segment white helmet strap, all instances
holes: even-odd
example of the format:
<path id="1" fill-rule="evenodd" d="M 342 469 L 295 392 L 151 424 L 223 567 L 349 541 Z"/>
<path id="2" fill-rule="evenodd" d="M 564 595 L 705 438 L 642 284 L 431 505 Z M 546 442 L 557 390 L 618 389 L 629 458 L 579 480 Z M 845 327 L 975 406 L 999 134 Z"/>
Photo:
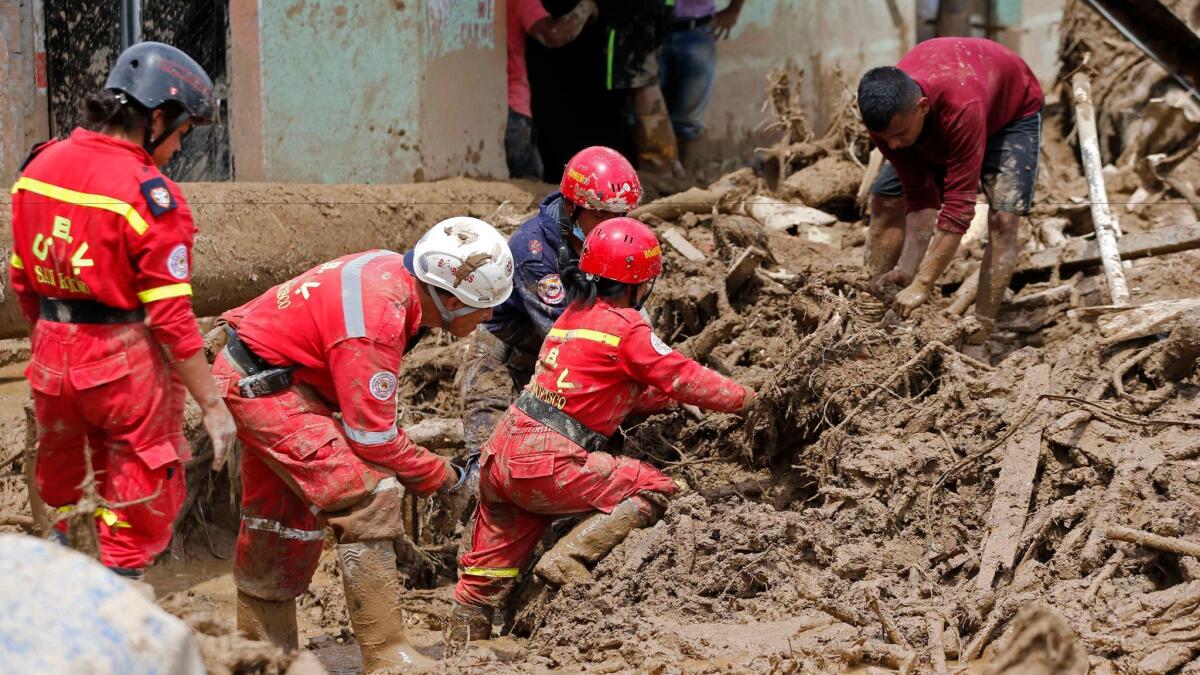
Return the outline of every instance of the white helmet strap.
<path id="1" fill-rule="evenodd" d="M 467 305 L 456 310 L 451 311 L 446 308 L 440 297 L 439 288 L 430 283 L 424 283 L 440 315 L 443 329 L 454 320 L 478 310 L 478 308 Z"/>

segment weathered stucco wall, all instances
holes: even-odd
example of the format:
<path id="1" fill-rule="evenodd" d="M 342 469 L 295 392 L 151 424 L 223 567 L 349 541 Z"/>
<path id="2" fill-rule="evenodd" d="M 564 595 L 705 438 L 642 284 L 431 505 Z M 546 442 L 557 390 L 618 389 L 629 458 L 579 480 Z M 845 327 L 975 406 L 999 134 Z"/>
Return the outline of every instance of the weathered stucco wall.
<path id="1" fill-rule="evenodd" d="M 0 182 L 6 186 L 12 183 L 19 166 L 35 143 L 48 137 L 48 114 L 45 58 L 36 56 L 32 5 L 41 5 L 30 0 L 1 0 L 0 5 L 0 85 L 3 89 L 0 99 Z"/>
<path id="2" fill-rule="evenodd" d="M 916 4 L 911 0 L 896 0 L 901 26 L 895 24 L 887 0 L 749 0 L 729 40 L 718 43 L 718 67 L 713 98 L 704 118 L 709 140 L 720 144 L 724 150 L 744 151 L 764 138 L 760 128 L 768 116 L 762 112 L 768 71 L 791 58 L 805 72 L 804 101 L 815 129 L 821 130 L 842 99 L 834 68 L 840 66 L 850 87 L 856 86 L 858 76 L 872 66 L 894 63 L 912 43 Z"/>
<path id="3" fill-rule="evenodd" d="M 231 0 L 233 59 L 234 153 L 237 178 L 324 182 L 400 182 L 456 175 L 504 176 L 502 137 L 505 107 L 503 3 L 490 0 L 285 0 L 259 3 L 252 0 Z M 257 45 L 235 39 L 257 28 Z M 255 129 L 260 129 L 261 142 L 253 138 Z"/>

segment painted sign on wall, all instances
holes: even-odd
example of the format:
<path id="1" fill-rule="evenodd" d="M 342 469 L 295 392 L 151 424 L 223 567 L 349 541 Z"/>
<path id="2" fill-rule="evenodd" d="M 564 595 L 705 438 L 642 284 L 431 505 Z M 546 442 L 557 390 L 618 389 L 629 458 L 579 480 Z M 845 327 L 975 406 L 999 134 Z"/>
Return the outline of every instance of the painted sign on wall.
<path id="1" fill-rule="evenodd" d="M 428 0 L 426 15 L 426 53 L 433 58 L 437 58 L 447 53 L 469 47 L 492 49 L 495 44 L 495 13 L 493 0 Z"/>

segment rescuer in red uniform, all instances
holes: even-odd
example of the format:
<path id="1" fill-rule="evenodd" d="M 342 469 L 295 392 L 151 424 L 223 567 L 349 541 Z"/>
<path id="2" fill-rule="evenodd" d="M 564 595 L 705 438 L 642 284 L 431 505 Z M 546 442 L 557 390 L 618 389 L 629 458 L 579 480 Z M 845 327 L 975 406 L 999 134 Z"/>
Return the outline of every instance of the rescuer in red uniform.
<path id="1" fill-rule="evenodd" d="M 32 360 L 26 372 L 32 391 L 38 425 L 37 483 L 42 498 L 51 506 L 64 507 L 78 500 L 85 473 L 85 440 L 90 447 L 99 495 L 113 505 L 152 498 L 136 505 L 98 509 L 101 561 L 116 572 L 136 579 L 170 541 L 171 527 L 185 493 L 183 461 L 190 451 L 183 434 L 184 387 L 199 402 L 214 449 L 214 469 L 219 468 L 235 434 L 234 423 L 209 374 L 190 300 L 194 227 L 191 212 L 177 185 L 160 173 L 193 125 L 208 124 L 214 109 L 212 83 L 203 69 L 183 52 L 162 43 L 144 42 L 121 53 L 102 91 L 85 99 L 89 129 L 77 128 L 67 140 L 46 142 L 35 148 L 12 188 L 13 251 L 8 272 L 23 314 L 31 326 Z"/>
<path id="2" fill-rule="evenodd" d="M 456 605 L 451 618 L 451 641 L 490 638 L 492 610 L 501 604 L 526 565 L 544 531 L 557 515 L 591 513 L 539 560 L 534 573 L 552 586 L 587 579 L 591 566 L 625 538 L 631 530 L 654 523 L 677 488 L 671 479 L 647 463 L 603 452 L 611 435 L 627 415 L 665 410 L 674 401 L 726 412 L 743 411 L 754 399 L 754 391 L 677 353 L 659 339 L 639 311 L 661 270 L 662 251 L 652 231 L 637 220 L 624 217 L 604 221 L 587 236 L 578 266 L 563 268 L 570 303 L 550 331 L 540 351 L 533 379 L 503 417 L 483 448 L 479 466 L 479 503 L 470 551 L 460 559 L 461 574 L 455 592 Z"/>
<path id="3" fill-rule="evenodd" d="M 242 514 L 234 571 L 238 594 L 238 626 L 245 634 L 293 649 L 297 647 L 295 600 L 308 586 L 318 563 L 327 524 L 337 538 L 348 610 L 367 670 L 430 663 L 406 642 L 399 605 L 400 587 L 392 541 L 403 536 L 402 486 L 420 495 L 463 493 L 459 472 L 442 458 L 411 442 L 396 423 L 398 376 L 402 359 L 423 327 L 438 327 L 460 337 L 466 336 L 512 293 L 513 261 L 504 237 L 484 221 L 460 216 L 441 222 L 424 235 L 408 255 L 376 250 L 345 256 L 314 268 L 221 317 L 229 324 L 227 341 L 212 368 L 237 423 L 242 444 Z"/>

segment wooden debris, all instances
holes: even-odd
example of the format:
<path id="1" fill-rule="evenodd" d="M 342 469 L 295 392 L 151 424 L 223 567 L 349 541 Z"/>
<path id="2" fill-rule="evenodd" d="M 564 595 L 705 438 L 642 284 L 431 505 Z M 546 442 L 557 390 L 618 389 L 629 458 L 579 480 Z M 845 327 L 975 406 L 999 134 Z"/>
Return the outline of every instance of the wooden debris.
<path id="1" fill-rule="evenodd" d="M 832 225 L 838 221 L 836 217 L 817 209 L 800 204 L 781 202 L 775 199 L 759 195 L 749 198 L 744 206 L 746 213 L 762 224 L 768 231 L 775 232 L 787 231 L 792 228 L 821 227 Z"/>
<path id="2" fill-rule="evenodd" d="M 857 192 L 856 200 L 860 208 L 865 208 L 867 204 L 871 185 L 874 183 L 881 169 L 884 159 L 881 151 L 877 148 L 873 148 L 870 153 L 868 163 Z"/>
<path id="3" fill-rule="evenodd" d="M 882 603 L 876 588 L 868 588 L 866 595 L 871 606 L 883 627 L 885 633 L 890 641 L 895 644 L 904 647 L 911 647 L 911 645 L 898 629 L 894 621 L 889 613 Z"/>
<path id="4" fill-rule="evenodd" d="M 664 241 L 690 261 L 695 262 L 699 262 L 705 260 L 706 256 L 689 241 L 686 238 L 677 228 L 671 227 L 666 230 L 662 235 L 662 240 Z"/>
<path id="5" fill-rule="evenodd" d="M 1117 243 L 1121 260 L 1133 260 L 1200 248 L 1200 222 L 1158 229 L 1149 232 L 1125 234 Z M 1072 274 L 1076 271 L 1097 265 L 1101 259 L 1096 240 L 1074 236 L 1061 246 L 1023 254 L 1017 268 L 1018 276 L 1034 272 L 1044 272 L 1059 266 L 1063 274 Z"/>
<path id="6" fill-rule="evenodd" d="M 925 615 L 928 632 L 928 645 L 930 650 L 931 662 L 935 674 L 940 675 L 947 672 L 946 653 L 944 634 L 944 618 L 942 614 L 935 612 L 930 612 Z"/>
<path id="7" fill-rule="evenodd" d="M 1102 316 L 1098 320 L 1099 331 L 1102 337 L 1101 344 L 1108 345 L 1171 331 L 1182 317 L 1191 311 L 1200 309 L 1200 299 L 1189 298 L 1187 299 L 1158 301 Z"/>
<path id="8" fill-rule="evenodd" d="M 1072 84 L 1077 121 L 1076 129 L 1078 133 L 1080 149 L 1090 196 L 1092 217 L 1102 264 L 1108 284 L 1112 305 L 1128 304 L 1130 296 L 1116 240 L 1120 235 L 1119 226 L 1110 209 L 1103 172 L 1103 163 L 1100 155 L 1090 81 L 1087 72 L 1080 70 L 1073 75 Z"/>
<path id="9" fill-rule="evenodd" d="M 685 213 L 706 214 L 711 213 L 718 203 L 724 192 L 716 190 L 694 187 L 685 191 L 667 196 L 656 200 L 632 210 L 628 216 L 642 220 L 649 216 L 654 216 L 667 221 L 679 220 Z"/>
<path id="10" fill-rule="evenodd" d="M 1103 583 L 1113 576 L 1116 570 L 1124 560 L 1126 555 L 1124 550 L 1117 550 L 1110 558 L 1104 567 L 1097 573 L 1095 578 L 1089 586 L 1084 595 L 1084 602 L 1087 603 L 1094 601 Z"/>
<path id="11" fill-rule="evenodd" d="M 974 264 L 954 294 L 951 304 L 946 311 L 952 315 L 962 316 L 970 306 L 974 304 L 977 295 L 979 279 L 979 264 Z"/>
<path id="12" fill-rule="evenodd" d="M 1126 542 L 1161 551 L 1192 557 L 1200 558 L 1200 543 L 1172 537 L 1165 537 L 1130 528 L 1118 526 L 1108 526 L 1106 530 L 1106 537 L 1110 540 Z"/>
<path id="13" fill-rule="evenodd" d="M 727 293 L 732 296 L 754 275 L 755 271 L 766 257 L 764 252 L 754 247 L 747 247 L 733 261 L 725 277 L 725 281 Z"/>
<path id="14" fill-rule="evenodd" d="M 1048 404 L 1043 401 L 1038 404 L 1040 414 L 1035 415 L 1009 440 L 1003 456 L 1000 475 L 995 484 L 993 502 L 989 517 L 976 587 L 984 592 L 990 589 L 998 572 L 1012 567 L 1026 518 L 1035 475 L 1038 467 L 1042 441 L 1042 425 L 1040 421 Z M 1050 387 L 1050 365 L 1042 364 L 1030 369 L 1027 381 L 1028 391 L 1035 395 L 1047 393 Z M 1017 409 L 1024 409 L 1025 405 L 1018 405 Z"/>
<path id="15" fill-rule="evenodd" d="M 37 425 L 32 397 L 28 397 L 23 405 L 25 416 L 26 431 L 25 436 L 25 453 L 24 470 L 27 492 L 27 498 L 31 509 L 34 534 L 38 536 L 48 536 L 51 526 L 45 504 L 41 497 L 37 487 L 36 472 L 37 434 Z"/>
<path id="16" fill-rule="evenodd" d="M 415 443 L 431 450 L 462 447 L 464 443 L 464 429 L 461 419 L 437 418 L 428 418 L 415 424 L 404 428 L 405 434 Z"/>

